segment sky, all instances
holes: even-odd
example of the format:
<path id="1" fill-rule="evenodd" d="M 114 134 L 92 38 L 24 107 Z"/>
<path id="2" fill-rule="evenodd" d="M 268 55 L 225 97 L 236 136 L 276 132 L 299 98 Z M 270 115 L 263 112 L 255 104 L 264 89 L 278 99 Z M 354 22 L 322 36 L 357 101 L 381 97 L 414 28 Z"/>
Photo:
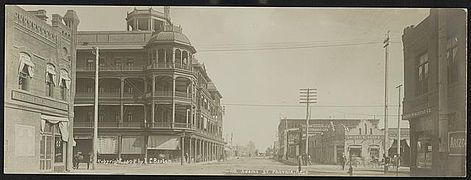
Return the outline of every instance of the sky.
<path id="1" fill-rule="evenodd" d="M 401 35 L 405 27 L 418 24 L 429 15 L 429 9 L 421 9 L 409 8 L 405 9 L 315 8 L 185 7 L 171 7 L 171 17 L 174 24 L 182 26 L 183 31 L 197 51 L 196 58 L 205 65 L 208 74 L 223 96 L 222 102 L 225 107 L 223 130 L 226 138 L 233 134 L 233 144 L 247 145 L 249 141 L 255 142 L 256 148 L 262 151 L 271 146 L 276 139 L 277 129 L 281 115 L 290 118 L 306 118 L 306 107 L 299 103 L 299 88 L 317 88 L 317 102 L 311 109 L 311 118 L 379 118 L 381 128 L 384 124 L 384 82 L 385 50 L 382 43 L 386 33 L 390 31 L 391 43 L 389 47 L 388 74 L 388 100 L 389 110 L 388 115 L 389 127 L 397 127 L 399 94 L 396 86 L 403 83 L 403 56 Z M 24 6 L 20 6 L 27 10 L 45 9 L 49 17 L 53 14 L 64 15 L 67 9 L 74 9 L 80 18 L 79 31 L 126 31 L 126 13 L 132 11 L 135 7 L 121 6 Z M 154 6 L 153 8 L 163 12 L 163 6 Z M 407 121 L 401 121 L 401 127 L 408 127 Z M 148 8 L 151 6 L 137 6 L 137 8 Z"/>

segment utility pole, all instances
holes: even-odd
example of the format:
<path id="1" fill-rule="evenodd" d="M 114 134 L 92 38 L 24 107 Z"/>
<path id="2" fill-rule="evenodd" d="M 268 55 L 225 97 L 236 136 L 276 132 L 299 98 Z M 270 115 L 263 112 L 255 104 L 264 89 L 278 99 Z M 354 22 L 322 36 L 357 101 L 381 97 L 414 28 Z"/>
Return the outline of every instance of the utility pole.
<path id="1" fill-rule="evenodd" d="M 388 30 L 386 37 L 386 38 L 383 42 L 383 48 L 385 48 L 385 81 L 384 98 L 385 102 L 384 107 L 384 136 L 383 147 L 384 153 L 387 157 L 388 155 L 387 145 L 388 143 L 388 93 L 387 88 L 388 90 L 387 84 L 388 76 L 387 78 L 388 72 L 388 58 L 389 54 L 388 50 L 390 37 L 389 36 L 389 32 Z"/>
<path id="2" fill-rule="evenodd" d="M 308 147 L 309 141 L 309 122 L 310 116 L 309 107 L 310 103 L 316 103 L 317 101 L 317 89 L 308 88 L 306 89 L 300 89 L 300 103 L 305 103 L 306 105 L 306 133 L 305 152 L 307 156 L 309 153 L 309 145 Z"/>
<path id="3" fill-rule="evenodd" d="M 99 69 L 99 49 L 98 47 L 94 47 L 96 59 L 95 62 L 95 88 L 94 107 L 94 125 L 93 144 L 93 158 L 92 169 L 94 169 L 95 171 L 97 161 L 97 157 L 98 133 L 98 95 L 99 81 L 98 77 Z"/>
<path id="4" fill-rule="evenodd" d="M 398 103 L 399 104 L 398 111 L 398 124 L 397 128 L 398 126 L 397 135 L 398 133 L 397 142 L 397 152 L 398 160 L 397 164 L 399 168 L 401 156 L 400 151 L 400 139 L 401 141 L 400 134 L 401 130 L 400 126 L 401 116 L 401 89 L 402 85 L 403 84 L 399 85 L 395 88 L 398 88 L 399 92 L 399 96 Z"/>

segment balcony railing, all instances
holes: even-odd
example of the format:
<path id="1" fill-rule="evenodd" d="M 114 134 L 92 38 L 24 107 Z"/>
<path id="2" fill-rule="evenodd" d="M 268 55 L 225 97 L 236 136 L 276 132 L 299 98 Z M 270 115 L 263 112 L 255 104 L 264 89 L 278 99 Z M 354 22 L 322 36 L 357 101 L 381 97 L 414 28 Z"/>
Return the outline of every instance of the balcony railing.
<path id="1" fill-rule="evenodd" d="M 146 127 L 151 128 L 171 128 L 171 122 L 148 122 L 146 125 Z"/>
<path id="2" fill-rule="evenodd" d="M 176 91 L 175 94 L 175 96 L 180 97 L 191 98 L 189 93 L 181 92 Z"/>
<path id="3" fill-rule="evenodd" d="M 158 96 L 169 97 L 173 96 L 173 95 L 172 91 L 155 91 L 155 94 L 153 95 Z"/>
<path id="4" fill-rule="evenodd" d="M 114 128 L 112 127 L 119 128 L 133 127 L 138 128 L 143 127 L 144 123 L 142 122 L 120 122 L 114 121 L 112 122 L 99 122 L 98 127 L 109 128 Z M 85 128 L 92 128 L 94 124 L 94 122 L 74 122 L 74 127 Z"/>
<path id="5" fill-rule="evenodd" d="M 140 71 L 144 70 L 144 66 L 99 66 L 99 70 L 102 71 Z M 95 71 L 95 66 L 78 66 L 76 67 L 77 71 Z"/>
<path id="6" fill-rule="evenodd" d="M 147 66 L 148 69 L 174 69 L 172 68 L 182 69 L 191 70 L 191 66 L 188 64 L 182 64 L 178 63 L 172 64 L 174 63 L 154 63 L 152 64 Z"/>
<path id="7" fill-rule="evenodd" d="M 190 128 L 191 127 L 189 123 L 175 123 L 174 126 L 176 128 Z"/>

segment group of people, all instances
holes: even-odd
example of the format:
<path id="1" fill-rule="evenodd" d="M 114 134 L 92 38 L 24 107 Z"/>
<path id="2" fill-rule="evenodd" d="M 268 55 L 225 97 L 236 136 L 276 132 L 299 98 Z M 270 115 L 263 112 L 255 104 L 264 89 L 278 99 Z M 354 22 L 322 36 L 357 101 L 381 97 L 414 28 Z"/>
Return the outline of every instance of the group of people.
<path id="1" fill-rule="evenodd" d="M 80 165 L 81 162 L 85 161 L 87 164 L 87 169 L 91 168 L 90 167 L 90 163 L 94 162 L 93 161 L 93 153 L 88 153 L 84 158 L 84 154 L 83 156 L 82 152 L 77 152 L 73 157 L 73 169 L 79 169 Z"/>

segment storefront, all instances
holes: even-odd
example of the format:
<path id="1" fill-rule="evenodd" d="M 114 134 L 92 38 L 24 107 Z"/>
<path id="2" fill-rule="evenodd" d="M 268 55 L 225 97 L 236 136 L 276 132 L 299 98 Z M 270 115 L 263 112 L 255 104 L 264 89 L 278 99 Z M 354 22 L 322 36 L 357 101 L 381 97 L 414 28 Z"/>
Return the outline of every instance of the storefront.
<path id="1" fill-rule="evenodd" d="M 40 132 L 40 170 L 44 172 L 52 171 L 57 172 L 61 172 L 65 170 L 65 153 L 67 152 L 66 148 L 66 144 L 68 140 L 69 135 L 68 130 L 68 119 L 63 117 L 59 117 L 46 115 L 41 115 Z"/>
<path id="2" fill-rule="evenodd" d="M 181 159 L 180 142 L 180 136 L 155 135 L 150 135 L 148 141 L 147 149 L 148 157 L 148 162 L 151 163 L 159 163 L 176 162 L 180 160 Z"/>

